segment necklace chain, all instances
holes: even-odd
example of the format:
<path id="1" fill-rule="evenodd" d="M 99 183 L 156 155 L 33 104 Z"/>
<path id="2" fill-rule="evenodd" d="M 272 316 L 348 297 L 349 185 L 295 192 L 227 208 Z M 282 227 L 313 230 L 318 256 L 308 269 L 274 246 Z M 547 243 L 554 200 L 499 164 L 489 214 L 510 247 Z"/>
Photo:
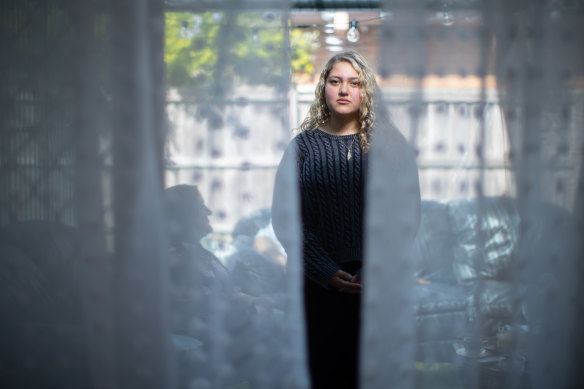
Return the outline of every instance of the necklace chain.
<path id="1" fill-rule="evenodd" d="M 348 146 L 344 143 L 343 143 L 347 149 L 347 160 L 351 160 L 352 156 L 352 152 L 351 152 L 356 136 L 353 136 L 350 145 Z"/>

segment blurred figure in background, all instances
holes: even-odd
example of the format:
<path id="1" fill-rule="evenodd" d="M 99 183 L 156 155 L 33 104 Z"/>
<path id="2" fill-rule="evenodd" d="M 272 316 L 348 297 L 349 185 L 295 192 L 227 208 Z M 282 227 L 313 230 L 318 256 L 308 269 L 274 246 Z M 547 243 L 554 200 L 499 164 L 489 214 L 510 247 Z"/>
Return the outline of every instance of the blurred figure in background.
<path id="1" fill-rule="evenodd" d="M 257 333 L 257 323 L 268 322 L 266 315 L 271 312 L 272 303 L 264 297 L 256 297 L 243 292 L 237 284 L 229 271 L 214 254 L 204 248 L 200 242 L 202 238 L 213 231 L 208 219 L 212 213 L 206 206 L 201 194 L 196 186 L 188 185 L 176 185 L 165 190 L 164 197 L 170 253 L 170 272 L 171 290 L 170 295 L 172 340 L 179 352 L 179 374 L 181 387 L 187 387 L 195 381 L 200 384 L 213 382 L 212 372 L 218 367 L 211 366 L 213 353 L 225 354 L 225 363 L 229 362 L 238 368 L 225 378 L 227 384 L 235 385 L 252 379 L 245 376 L 245 359 L 253 345 L 250 339 L 252 334 Z M 221 336 L 230 336 L 232 341 L 225 343 L 217 342 Z"/>
<path id="2" fill-rule="evenodd" d="M 283 310 L 283 299 L 282 286 L 285 281 L 285 254 L 281 251 L 276 239 L 271 233 L 271 217 L 269 209 L 261 209 L 241 218 L 235 225 L 232 232 L 234 252 L 225 258 L 225 263 L 238 287 L 245 293 L 255 297 L 265 296 L 277 301 L 277 306 Z"/>

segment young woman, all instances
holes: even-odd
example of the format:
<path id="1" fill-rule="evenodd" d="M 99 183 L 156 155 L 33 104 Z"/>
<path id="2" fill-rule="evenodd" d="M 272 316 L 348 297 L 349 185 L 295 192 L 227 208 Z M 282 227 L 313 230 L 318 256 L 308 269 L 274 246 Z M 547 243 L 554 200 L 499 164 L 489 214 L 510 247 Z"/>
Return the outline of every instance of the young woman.
<path id="1" fill-rule="evenodd" d="M 358 384 L 358 367 L 360 312 L 360 297 L 363 287 L 361 269 L 363 265 L 365 193 L 366 188 L 368 152 L 375 143 L 383 143 L 388 147 L 380 147 L 380 152 L 392 154 L 388 161 L 399 159 L 400 171 L 413 177 L 417 186 L 417 170 L 414 157 L 403 137 L 391 124 L 382 106 L 374 74 L 364 58 L 356 52 L 345 52 L 333 56 L 322 71 L 315 92 L 316 97 L 298 131 L 285 152 L 276 176 L 273 204 L 273 226 L 277 235 L 282 235 L 289 221 L 279 217 L 278 209 L 287 205 L 280 202 L 285 188 L 285 172 L 291 171 L 289 164 L 295 164 L 300 198 L 303 247 L 305 313 L 307 327 L 309 368 L 313 388 L 356 388 Z M 416 185 L 413 195 L 419 212 L 419 189 Z"/>

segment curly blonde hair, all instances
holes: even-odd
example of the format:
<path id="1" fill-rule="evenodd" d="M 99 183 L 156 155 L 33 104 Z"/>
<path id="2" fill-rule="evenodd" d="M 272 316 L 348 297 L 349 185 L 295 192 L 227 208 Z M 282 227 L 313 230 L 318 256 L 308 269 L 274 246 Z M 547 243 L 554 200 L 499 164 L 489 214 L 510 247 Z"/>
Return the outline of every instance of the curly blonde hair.
<path id="1" fill-rule="evenodd" d="M 334 65 L 342 61 L 349 62 L 359 75 L 361 103 L 360 102 L 359 119 L 360 127 L 358 131 L 360 147 L 364 152 L 368 152 L 371 142 L 371 133 L 376 117 L 375 111 L 378 101 L 379 90 L 374 73 L 365 58 L 357 52 L 351 51 L 347 51 L 335 55 L 329 59 L 322 71 L 315 92 L 315 99 L 310 106 L 308 114 L 299 127 L 297 132 L 302 132 L 307 130 L 311 130 L 327 122 L 330 118 L 330 112 L 325 100 L 325 88 L 327 79 Z"/>

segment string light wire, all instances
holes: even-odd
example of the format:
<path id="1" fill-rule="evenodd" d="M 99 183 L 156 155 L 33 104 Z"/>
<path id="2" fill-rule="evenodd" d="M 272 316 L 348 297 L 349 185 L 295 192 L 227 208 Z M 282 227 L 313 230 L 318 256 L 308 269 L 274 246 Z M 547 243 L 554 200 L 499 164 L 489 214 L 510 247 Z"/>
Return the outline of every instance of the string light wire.
<path id="1" fill-rule="evenodd" d="M 339 23 L 335 24 L 335 23 L 302 24 L 291 26 L 290 29 L 306 29 L 310 28 L 329 27 L 346 26 L 351 27 L 353 23 L 362 25 L 372 21 L 380 20 L 384 20 L 386 16 L 380 16 L 364 19 L 358 20 L 354 19 L 347 23 Z"/>
<path id="2" fill-rule="evenodd" d="M 293 25 L 287 28 L 292 29 L 304 29 L 326 27 L 333 27 L 346 26 L 350 27 L 353 22 L 355 22 L 360 25 L 364 25 L 368 22 L 379 20 L 384 20 L 386 16 L 381 16 L 375 17 L 365 19 L 357 20 L 359 19 L 354 19 L 347 23 L 325 23 L 307 24 L 303 24 Z M 269 26 L 264 27 L 255 27 L 253 28 L 266 29 L 281 29 L 281 26 Z M 183 17 L 178 16 L 175 18 L 170 18 L 179 21 L 185 21 Z"/>
<path id="3" fill-rule="evenodd" d="M 386 20 L 384 15 L 379 16 L 359 20 L 357 19 L 353 19 L 347 23 L 324 23 L 302 24 L 293 25 L 288 27 L 288 30 L 301 29 L 308 29 L 331 28 L 348 26 L 348 30 L 346 36 L 347 40 L 352 43 L 356 43 L 359 39 L 360 35 L 357 25 L 363 25 L 372 24 L 370 22 L 381 20 Z M 254 38 L 257 40 L 257 35 L 259 30 L 276 29 L 282 29 L 281 25 L 276 26 L 251 26 Z M 188 23 L 182 16 L 178 16 L 173 20 L 181 22 L 183 34 L 188 28 Z"/>

